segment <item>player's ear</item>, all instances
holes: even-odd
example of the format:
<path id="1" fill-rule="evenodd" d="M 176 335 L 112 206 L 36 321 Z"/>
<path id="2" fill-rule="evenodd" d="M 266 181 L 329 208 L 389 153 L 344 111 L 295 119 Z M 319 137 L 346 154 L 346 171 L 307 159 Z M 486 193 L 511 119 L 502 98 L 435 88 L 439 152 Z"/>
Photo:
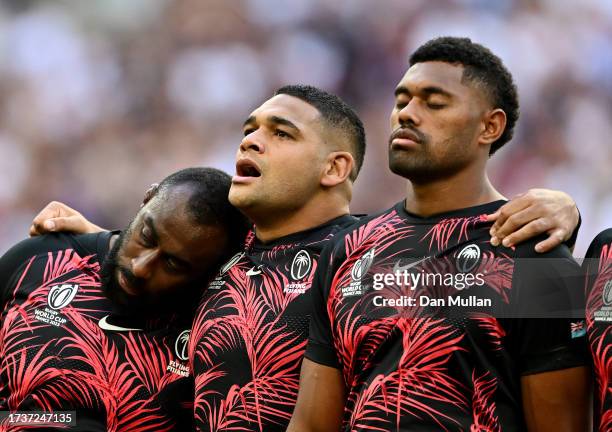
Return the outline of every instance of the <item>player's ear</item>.
<path id="1" fill-rule="evenodd" d="M 333 187 L 346 181 L 350 176 L 354 168 L 355 164 L 353 157 L 350 152 L 342 151 L 336 151 L 330 153 L 327 157 L 325 168 L 321 180 L 321 184 L 326 187 Z"/>
<path id="2" fill-rule="evenodd" d="M 155 183 L 152 183 L 145 193 L 141 207 L 145 205 L 147 203 L 155 196 L 159 189 L 159 184 Z"/>
<path id="3" fill-rule="evenodd" d="M 506 113 L 501 109 L 497 108 L 486 113 L 483 119 L 483 124 L 479 141 L 481 144 L 490 145 L 494 142 L 497 141 L 504 131 L 506 126 Z"/>

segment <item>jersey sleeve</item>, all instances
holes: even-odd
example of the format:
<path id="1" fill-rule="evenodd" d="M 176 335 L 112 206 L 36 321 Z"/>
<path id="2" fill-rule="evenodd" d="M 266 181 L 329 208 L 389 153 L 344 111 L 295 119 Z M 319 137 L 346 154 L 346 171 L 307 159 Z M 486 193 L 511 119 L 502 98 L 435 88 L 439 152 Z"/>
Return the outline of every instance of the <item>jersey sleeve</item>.
<path id="1" fill-rule="evenodd" d="M 106 254 L 110 238 L 113 233 L 109 232 L 77 235 L 67 233 L 53 233 L 26 239 L 18 243 L 8 250 L 0 259 L 0 313 L 4 308 L 5 304 L 14 296 L 15 290 L 19 287 L 22 277 L 31 263 L 38 257 L 49 252 L 67 249 L 73 249 L 82 256 L 93 255 L 98 255 L 100 260 Z"/>
<path id="2" fill-rule="evenodd" d="M 3 310 L 7 302 L 12 298 L 19 283 L 20 275 L 24 272 L 28 265 L 36 256 L 44 251 L 42 237 L 35 237 L 21 241 L 9 249 L 0 259 L 0 312 Z"/>
<path id="3" fill-rule="evenodd" d="M 333 260 L 333 247 L 335 242 L 331 241 L 323 250 L 318 261 L 318 267 L 316 271 L 310 291 L 310 295 L 312 302 L 312 310 L 310 322 L 309 339 L 305 354 L 306 358 L 314 362 L 327 366 L 336 368 L 340 368 L 333 342 L 333 338 L 327 305 L 330 289 L 334 273 Z"/>
<path id="4" fill-rule="evenodd" d="M 513 279 L 513 289 L 517 316 L 513 319 L 515 327 L 515 343 L 517 347 L 520 373 L 526 375 L 564 369 L 588 364 L 588 349 L 586 337 L 586 324 L 584 318 L 584 297 L 581 284 L 582 280 L 580 266 L 573 258 L 567 246 L 560 246 L 546 254 L 534 254 L 533 249 L 534 244 L 530 243 L 517 250 Z"/>
<path id="5" fill-rule="evenodd" d="M 612 228 L 600 232 L 590 244 L 585 255 L 582 267 L 585 278 L 585 288 L 588 292 L 601 274 L 606 274 L 612 271 Z"/>

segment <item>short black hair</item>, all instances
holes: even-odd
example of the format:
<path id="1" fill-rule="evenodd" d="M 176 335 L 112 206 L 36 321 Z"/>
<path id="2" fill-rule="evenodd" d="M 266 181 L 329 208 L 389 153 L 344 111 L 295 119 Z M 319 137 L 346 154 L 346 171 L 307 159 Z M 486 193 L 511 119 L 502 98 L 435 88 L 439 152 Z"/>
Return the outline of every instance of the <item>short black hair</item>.
<path id="1" fill-rule="evenodd" d="M 164 192 L 173 187 L 188 184 L 192 189 L 192 193 L 187 204 L 187 208 L 194 221 L 200 225 L 220 225 L 226 230 L 229 240 L 228 248 L 230 253 L 237 250 L 242 244 L 251 225 L 245 216 L 229 203 L 228 196 L 231 185 L 231 176 L 218 169 L 206 167 L 193 167 L 181 170 L 169 175 L 160 182 L 157 194 Z"/>
<path id="2" fill-rule="evenodd" d="M 512 76 L 499 57 L 494 54 L 487 48 L 477 43 L 472 42 L 470 38 L 448 37 L 440 37 L 431 40 L 419 47 L 411 56 L 409 60 L 410 67 L 419 62 L 440 61 L 455 64 L 461 64 L 464 68 L 463 79 L 483 85 L 487 91 L 493 107 L 502 109 L 506 115 L 506 127 L 499 139 L 492 143 L 489 155 L 493 154 L 512 138 L 515 125 L 519 116 L 519 105 L 517 89 Z"/>
<path id="3" fill-rule="evenodd" d="M 323 119 L 331 126 L 335 128 L 339 128 L 349 139 L 352 145 L 352 154 L 355 160 L 355 167 L 350 177 L 353 182 L 356 179 L 363 163 L 366 147 L 366 142 L 365 133 L 362 121 L 353 109 L 339 97 L 313 86 L 297 84 L 284 86 L 276 90 L 274 95 L 284 94 L 298 98 L 309 104 L 315 108 L 320 112 Z"/>

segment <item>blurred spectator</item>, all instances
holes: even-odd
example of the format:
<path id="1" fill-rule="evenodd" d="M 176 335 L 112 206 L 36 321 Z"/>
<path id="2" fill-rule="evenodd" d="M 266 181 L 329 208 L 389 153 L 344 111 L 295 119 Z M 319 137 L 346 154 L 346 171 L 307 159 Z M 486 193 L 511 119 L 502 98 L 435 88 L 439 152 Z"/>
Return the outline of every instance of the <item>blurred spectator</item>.
<path id="1" fill-rule="evenodd" d="M 281 85 L 294 82 L 310 83 L 340 94 L 356 107 L 364 120 L 370 145 L 352 209 L 356 212 L 369 212 L 387 207 L 403 195 L 403 186 L 386 169 L 386 147 L 393 89 L 406 67 L 408 54 L 422 42 L 438 35 L 465 35 L 490 47 L 504 59 L 517 81 L 521 98 L 521 117 L 515 140 L 493 157 L 490 176 L 507 197 L 531 187 L 563 188 L 577 199 L 584 221 L 575 254 L 580 256 L 595 233 L 612 225 L 612 32 L 612 2 L 590 0 L 579 3 L 562 0 L 461 0 L 372 2 L 367 0 L 156 0 L 34 1 L 0 1 L 0 166 L 5 180 L 0 185 L 0 253 L 26 234 L 31 218 L 48 200 L 59 199 L 79 209 L 98 224 L 111 227 L 123 226 L 149 184 L 180 168 L 193 165 L 212 165 L 232 172 L 235 151 L 241 138 L 240 127 L 246 115 Z"/>

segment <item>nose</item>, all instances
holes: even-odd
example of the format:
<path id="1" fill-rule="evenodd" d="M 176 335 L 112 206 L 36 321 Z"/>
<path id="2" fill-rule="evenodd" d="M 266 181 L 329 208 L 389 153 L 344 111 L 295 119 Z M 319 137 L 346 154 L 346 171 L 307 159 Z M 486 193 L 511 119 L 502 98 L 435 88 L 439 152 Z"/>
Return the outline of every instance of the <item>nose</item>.
<path id="1" fill-rule="evenodd" d="M 149 279 L 153 272 L 153 265 L 157 257 L 157 252 L 154 250 L 146 250 L 141 254 L 131 260 L 131 269 L 134 276 L 140 279 Z"/>
<path id="2" fill-rule="evenodd" d="M 421 120 L 419 111 L 417 98 L 413 97 L 398 113 L 398 120 L 401 126 L 406 124 L 413 125 L 419 125 Z"/>
<path id="3" fill-rule="evenodd" d="M 242 140 L 240 145 L 240 149 L 243 153 L 249 150 L 253 151 L 257 153 L 264 153 L 264 146 L 261 138 L 258 133 L 259 129 L 257 129 L 245 136 Z"/>

